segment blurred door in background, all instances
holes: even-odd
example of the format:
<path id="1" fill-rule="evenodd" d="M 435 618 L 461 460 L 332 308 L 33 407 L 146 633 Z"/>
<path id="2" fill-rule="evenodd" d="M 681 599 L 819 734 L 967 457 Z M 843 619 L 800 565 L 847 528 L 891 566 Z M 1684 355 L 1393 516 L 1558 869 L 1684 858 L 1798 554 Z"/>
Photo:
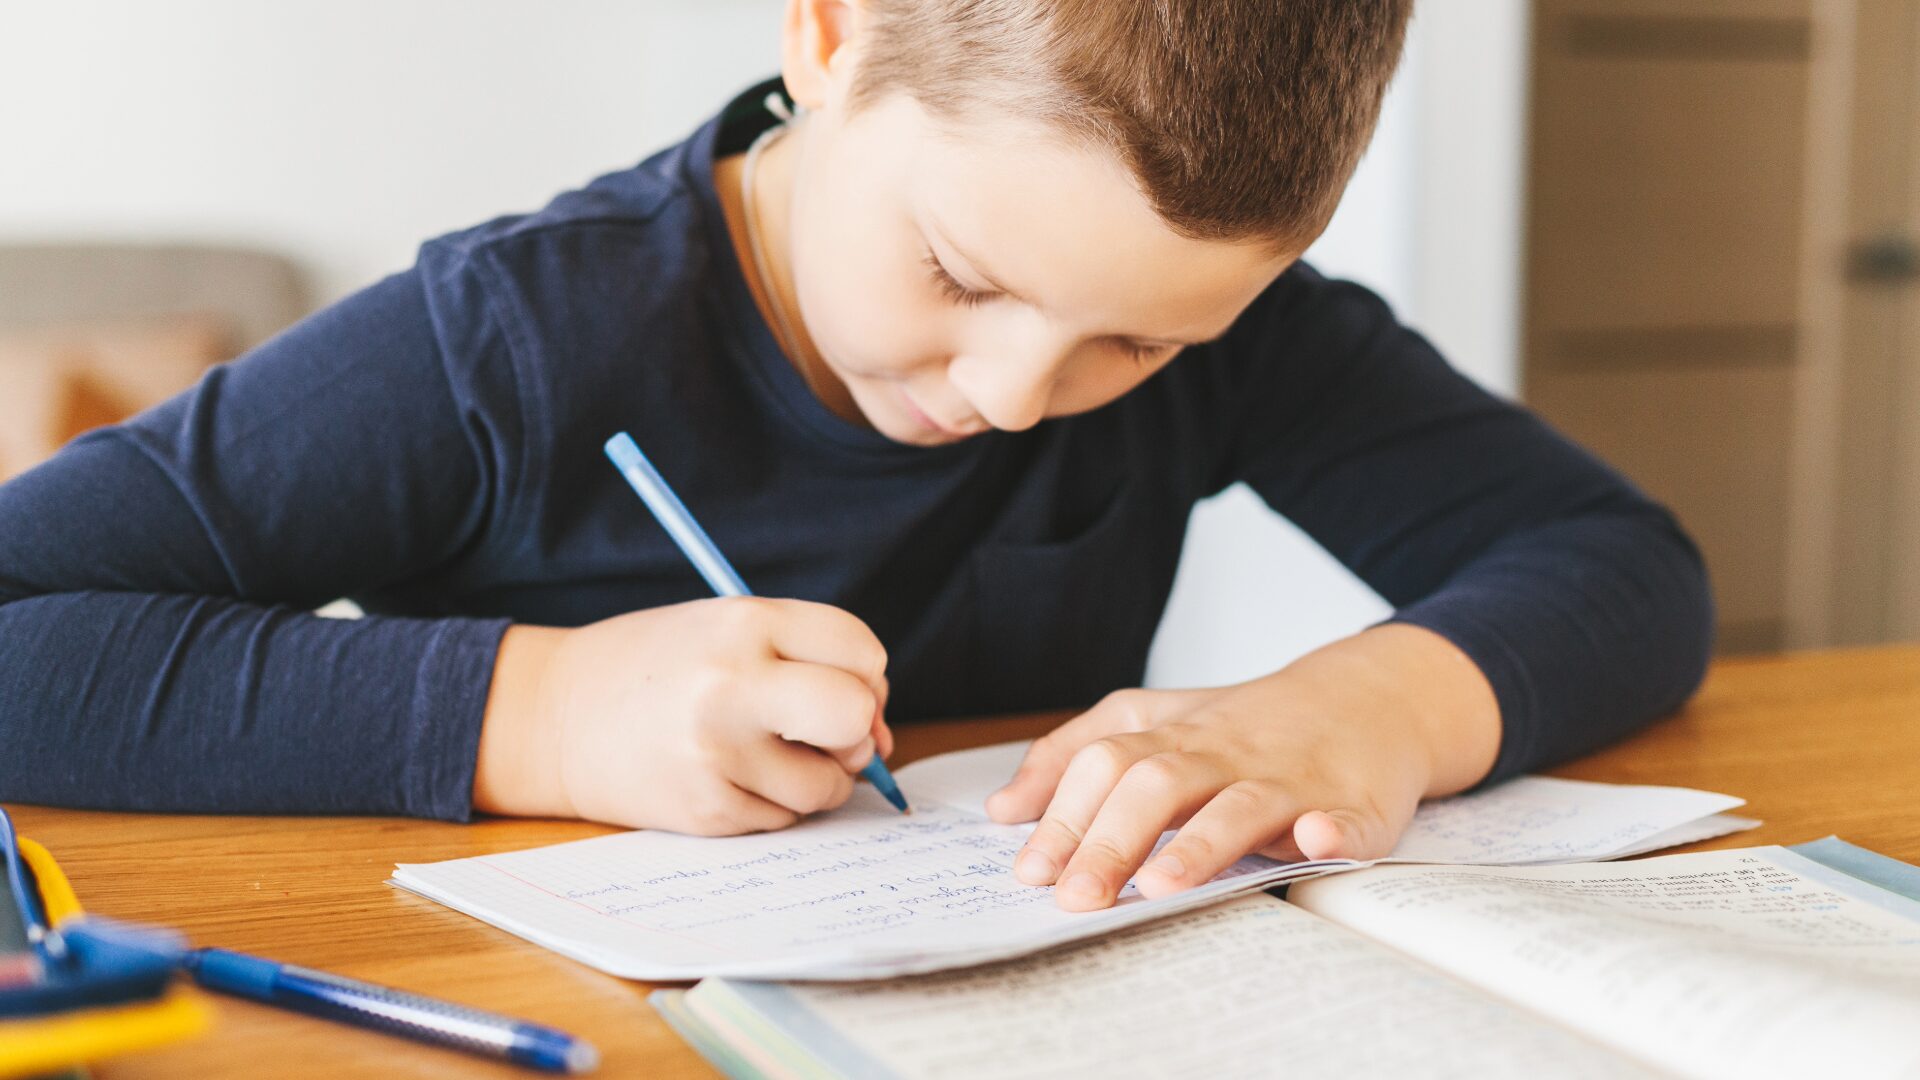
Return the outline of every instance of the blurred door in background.
<path id="1" fill-rule="evenodd" d="M 1920 636 L 1920 247 L 1920 131 L 1920 0 L 1538 0 L 1534 8 L 1522 393 L 1529 404 L 1675 508 L 1706 551 L 1720 604 L 1720 648 L 1731 652 Z"/>
<path id="2" fill-rule="evenodd" d="M 1837 494 L 1830 640 L 1837 643 L 1920 638 L 1920 0 L 1860 0 L 1853 8 L 1850 127 L 1844 211 L 1847 264 L 1841 307 L 1841 378 L 1836 455 Z"/>

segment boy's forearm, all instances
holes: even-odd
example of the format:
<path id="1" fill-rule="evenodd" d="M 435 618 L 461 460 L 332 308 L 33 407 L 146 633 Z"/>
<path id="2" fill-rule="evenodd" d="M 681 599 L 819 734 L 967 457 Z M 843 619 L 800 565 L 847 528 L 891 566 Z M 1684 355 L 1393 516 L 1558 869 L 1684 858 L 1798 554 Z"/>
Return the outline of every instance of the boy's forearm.
<path id="1" fill-rule="evenodd" d="M 376 614 L 340 620 L 221 596 L 89 589 L 24 597 L 0 603 L 0 760 L 0 800 L 140 812 L 284 814 L 374 814 L 463 820 L 471 811 L 472 713 L 482 709 L 486 675 L 505 626 L 503 619 L 424 619 Z"/>
<path id="2" fill-rule="evenodd" d="M 560 742 L 545 691 L 553 656 L 566 633 L 563 629 L 515 624 L 501 638 L 484 715 L 474 779 L 473 808 L 480 812 L 519 816 L 575 816 L 561 787 L 558 760 Z"/>
<path id="3" fill-rule="evenodd" d="M 1502 729 L 1498 703 L 1489 680 L 1466 654 L 1439 634 L 1418 626 L 1390 622 L 1335 642 L 1308 654 L 1269 678 L 1291 682 L 1327 705 L 1363 714 L 1379 710 L 1411 720 L 1431 764 L 1426 798 L 1456 793 L 1474 785 L 1489 774 L 1500 748 Z"/>

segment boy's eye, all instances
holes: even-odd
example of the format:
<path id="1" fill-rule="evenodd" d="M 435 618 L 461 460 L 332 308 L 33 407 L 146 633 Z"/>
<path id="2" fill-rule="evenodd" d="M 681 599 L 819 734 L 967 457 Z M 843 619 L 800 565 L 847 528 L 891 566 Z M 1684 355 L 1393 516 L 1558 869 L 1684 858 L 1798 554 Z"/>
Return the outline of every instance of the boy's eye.
<path id="1" fill-rule="evenodd" d="M 958 281 L 929 248 L 922 260 L 934 285 L 948 301 L 966 307 L 976 306 L 1004 295 L 996 291 L 972 289 Z M 1143 366 L 1153 363 L 1169 352 L 1178 349 L 1177 345 L 1145 343 L 1126 338 L 1116 337 L 1112 339 L 1113 345 L 1135 362 Z"/>
<path id="2" fill-rule="evenodd" d="M 1115 340 L 1115 345 L 1139 364 L 1145 365 L 1157 360 L 1179 346 L 1163 344 L 1150 344 L 1120 338 Z"/>
<path id="3" fill-rule="evenodd" d="M 924 256 L 923 261 L 935 286 L 949 302 L 968 307 L 976 306 L 1002 294 L 996 292 L 971 289 L 955 279 L 930 250 Z"/>

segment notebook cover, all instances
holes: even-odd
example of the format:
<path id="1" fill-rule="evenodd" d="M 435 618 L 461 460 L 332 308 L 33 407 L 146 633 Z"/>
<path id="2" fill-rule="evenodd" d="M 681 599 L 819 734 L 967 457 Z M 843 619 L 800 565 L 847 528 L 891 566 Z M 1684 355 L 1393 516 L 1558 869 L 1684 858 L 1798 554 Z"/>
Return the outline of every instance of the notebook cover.
<path id="1" fill-rule="evenodd" d="M 1834 835 L 1819 840 L 1790 846 L 1788 850 L 1835 870 L 1913 900 L 1920 901 L 1920 868 L 1847 842 Z"/>

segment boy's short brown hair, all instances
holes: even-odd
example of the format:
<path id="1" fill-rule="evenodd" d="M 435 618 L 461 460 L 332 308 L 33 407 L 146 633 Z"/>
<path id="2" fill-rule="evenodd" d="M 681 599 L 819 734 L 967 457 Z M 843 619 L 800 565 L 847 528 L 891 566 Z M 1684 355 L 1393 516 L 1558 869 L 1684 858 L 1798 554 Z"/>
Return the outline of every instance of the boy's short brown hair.
<path id="1" fill-rule="evenodd" d="M 1401 50 L 1412 0 L 866 0 L 873 30 L 862 53 L 851 102 L 856 109 L 894 91 L 905 91 L 935 115 L 956 116 L 977 110 L 1035 118 L 1119 152 L 1159 215 L 1177 232 L 1199 239 L 1257 239 L 1302 246 L 1323 230 L 1369 138 Z"/>

